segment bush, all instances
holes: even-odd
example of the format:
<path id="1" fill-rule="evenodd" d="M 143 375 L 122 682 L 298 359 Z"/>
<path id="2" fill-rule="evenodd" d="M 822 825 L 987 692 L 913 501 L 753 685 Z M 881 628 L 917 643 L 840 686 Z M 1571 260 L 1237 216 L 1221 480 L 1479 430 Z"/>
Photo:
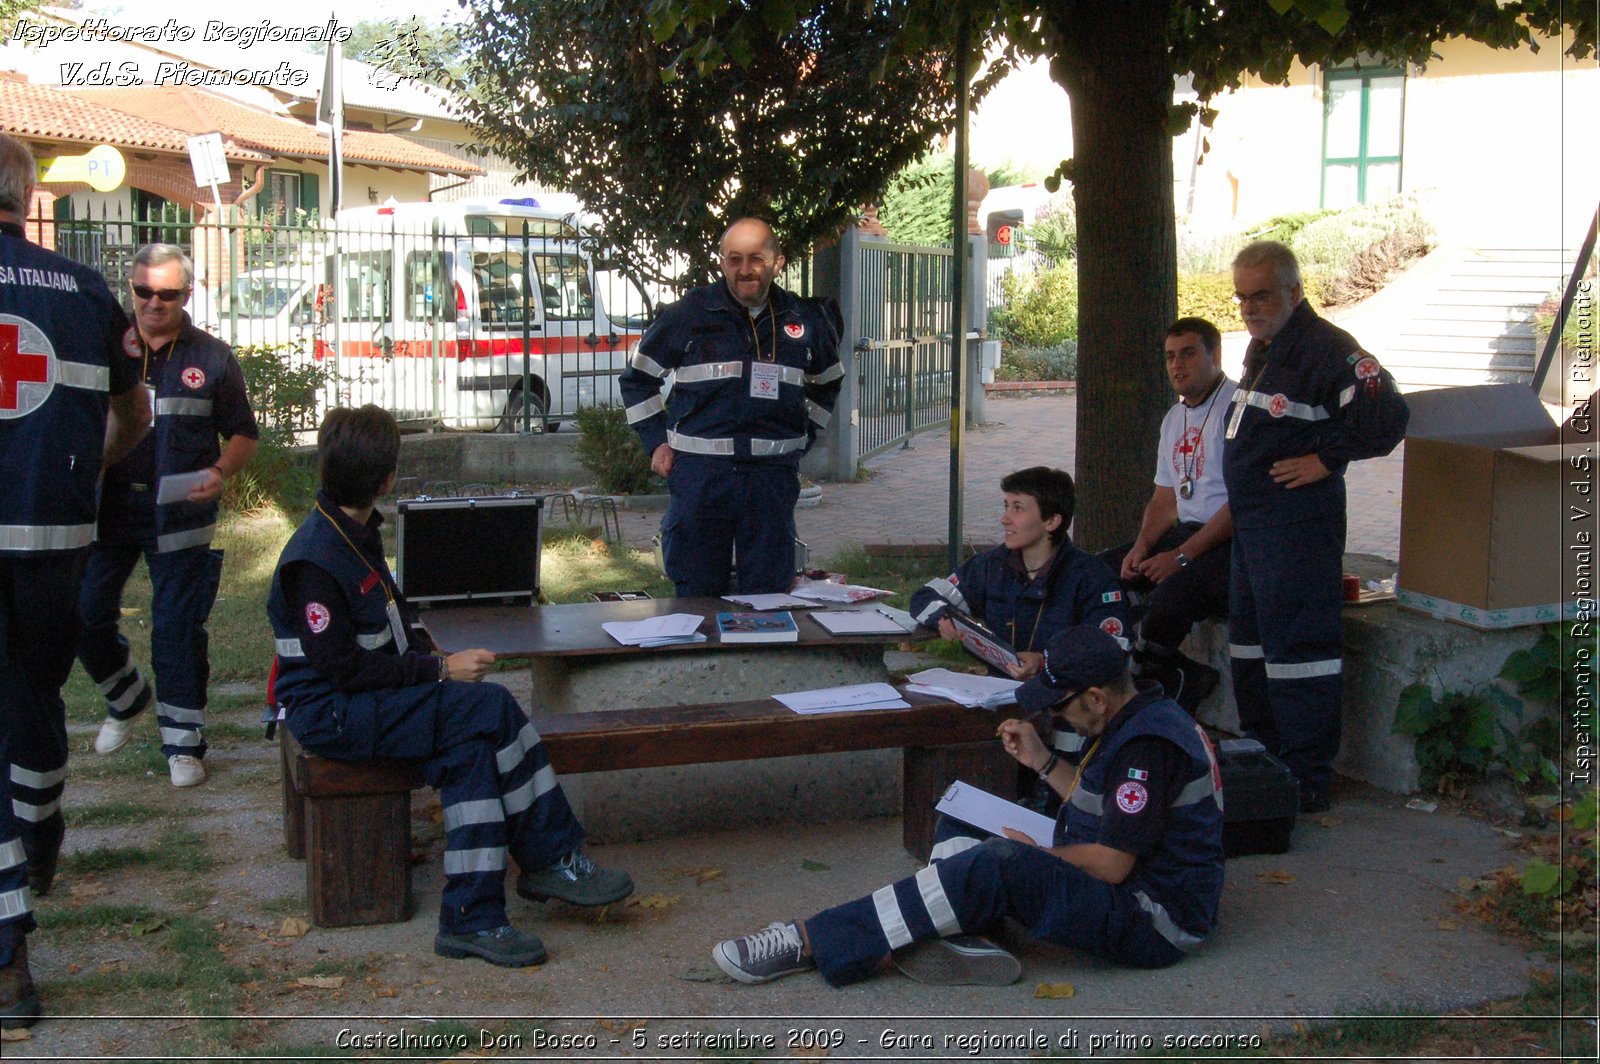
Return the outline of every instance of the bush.
<path id="1" fill-rule="evenodd" d="M 260 446 L 255 456 L 244 469 L 227 483 L 222 504 L 233 511 L 248 512 L 274 506 L 287 510 L 301 509 L 315 492 L 316 478 L 313 469 L 295 459 L 291 452 L 300 430 L 315 427 L 318 397 L 329 377 L 327 368 L 305 356 L 301 345 L 283 343 L 240 346 L 234 350 L 243 374 L 247 394 L 260 429 Z"/>
<path id="2" fill-rule="evenodd" d="M 1362 299 L 1382 288 L 1392 274 L 1432 248 L 1433 231 L 1410 198 L 1401 197 L 1382 203 L 1355 206 L 1314 219 L 1302 226 L 1289 242 L 1301 264 L 1303 274 L 1320 276 L 1324 304 L 1335 307 Z"/>
<path id="3" fill-rule="evenodd" d="M 664 482 L 650 470 L 650 457 L 644 453 L 637 435 L 627 422 L 625 411 L 619 406 L 579 407 L 576 418 L 580 434 L 577 449 L 578 460 L 592 476 L 597 490 L 607 494 L 637 494 L 658 493 L 665 490 Z"/>
<path id="4" fill-rule="evenodd" d="M 1063 263 L 1075 257 L 1077 246 L 1077 223 L 1074 203 L 1070 193 L 1059 193 L 1037 212 L 1033 223 L 1022 227 L 1022 238 L 1053 263 Z"/>
<path id="5" fill-rule="evenodd" d="M 1065 340 L 1059 345 L 1041 349 L 1027 349 L 1008 345 L 1003 352 L 1001 364 L 996 370 L 995 379 L 1001 381 L 1069 381 L 1075 379 L 1077 344 L 1071 340 Z"/>
<path id="6" fill-rule="evenodd" d="M 1314 211 L 1291 212 L 1270 218 L 1252 231 L 1245 242 L 1261 239 L 1268 239 L 1294 246 L 1294 240 L 1299 232 L 1312 223 L 1341 213 L 1334 209 L 1319 209 Z"/>
<path id="7" fill-rule="evenodd" d="M 1077 284 L 1076 261 L 1070 261 L 1033 273 L 1010 272 L 1002 281 L 1005 306 L 991 314 L 991 326 L 1003 341 L 1025 348 L 1051 348 L 1077 338 Z"/>

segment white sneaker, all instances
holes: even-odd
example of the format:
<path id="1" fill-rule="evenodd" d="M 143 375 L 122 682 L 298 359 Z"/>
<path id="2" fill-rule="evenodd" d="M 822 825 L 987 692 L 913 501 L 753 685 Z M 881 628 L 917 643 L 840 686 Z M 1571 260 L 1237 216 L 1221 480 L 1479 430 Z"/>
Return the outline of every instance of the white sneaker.
<path id="1" fill-rule="evenodd" d="M 121 721 L 108 715 L 102 723 L 94 743 L 94 751 L 100 755 L 110 755 L 123 747 L 130 740 L 136 717 Z"/>
<path id="2" fill-rule="evenodd" d="M 196 786 L 205 781 L 207 775 L 201 760 L 191 755 L 179 754 L 168 758 L 171 781 L 174 786 L 179 788 Z"/>

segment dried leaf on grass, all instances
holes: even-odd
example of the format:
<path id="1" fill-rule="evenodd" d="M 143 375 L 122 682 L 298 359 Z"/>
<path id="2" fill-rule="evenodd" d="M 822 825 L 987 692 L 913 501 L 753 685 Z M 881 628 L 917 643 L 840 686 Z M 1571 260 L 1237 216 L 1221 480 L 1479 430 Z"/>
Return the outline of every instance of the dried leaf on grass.
<path id="1" fill-rule="evenodd" d="M 1036 985 L 1034 997 L 1038 999 L 1067 999 L 1075 996 L 1075 985 L 1068 983 L 1040 983 Z"/>
<path id="2" fill-rule="evenodd" d="M 1343 822 L 1341 818 L 1333 815 L 1323 815 L 1316 818 L 1316 822 L 1322 827 L 1330 829 L 1340 827 Z"/>
<path id="3" fill-rule="evenodd" d="M 284 919 L 278 931 L 279 936 L 289 938 L 301 938 L 311 930 L 311 924 L 306 920 L 299 917 L 289 917 Z"/>
<path id="4" fill-rule="evenodd" d="M 703 885 L 725 876 L 725 870 L 718 868 L 707 868 L 702 870 L 696 875 L 695 880 L 697 885 Z"/>
<path id="5" fill-rule="evenodd" d="M 626 905 L 649 909 L 664 909 L 676 906 L 680 900 L 680 896 L 661 893 L 653 893 L 648 895 L 636 896 L 628 901 Z"/>
<path id="6" fill-rule="evenodd" d="M 167 924 L 165 917 L 155 917 L 148 920 L 135 923 L 129 926 L 129 932 L 135 936 L 143 936 L 155 933 L 166 928 Z"/>
<path id="7" fill-rule="evenodd" d="M 1446 918 L 1442 918 L 1437 921 L 1438 929 L 1444 931 L 1453 931 L 1458 930 L 1459 926 L 1456 921 Z"/>
<path id="8" fill-rule="evenodd" d="M 714 966 L 692 966 L 679 973 L 674 973 L 673 977 L 679 980 L 706 983 L 731 983 L 735 981 L 719 968 Z"/>
<path id="9" fill-rule="evenodd" d="M 343 988 L 346 980 L 344 976 L 301 976 L 296 981 L 297 985 L 315 989 L 324 989 L 331 990 Z"/>
<path id="10" fill-rule="evenodd" d="M 825 871 L 830 870 L 830 865 L 807 858 L 802 860 L 801 870 L 810 872 Z"/>
<path id="11" fill-rule="evenodd" d="M 88 881 L 90 882 L 74 883 L 70 888 L 70 894 L 74 900 L 87 899 L 104 896 L 110 893 L 110 888 L 106 885 L 97 881 Z"/>
<path id="12" fill-rule="evenodd" d="M 1279 870 L 1273 870 L 1260 873 L 1256 877 L 1259 882 L 1267 884 L 1282 885 L 1293 884 L 1298 879 L 1294 874 Z"/>
<path id="13" fill-rule="evenodd" d="M 33 1036 L 31 1030 L 24 1028 L 5 1028 L 0 1030 L 0 1042 L 19 1042 L 31 1040 Z"/>

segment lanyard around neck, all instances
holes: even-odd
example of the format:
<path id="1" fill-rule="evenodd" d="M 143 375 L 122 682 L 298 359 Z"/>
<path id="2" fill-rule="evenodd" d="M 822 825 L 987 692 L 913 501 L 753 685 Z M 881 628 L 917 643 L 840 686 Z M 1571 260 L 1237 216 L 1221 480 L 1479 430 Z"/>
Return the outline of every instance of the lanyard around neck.
<path id="1" fill-rule="evenodd" d="M 345 532 L 338 521 L 324 509 L 318 500 L 314 508 L 330 523 L 341 538 L 377 581 L 378 585 L 382 588 L 387 601 L 391 606 L 396 601 L 387 583 Z"/>

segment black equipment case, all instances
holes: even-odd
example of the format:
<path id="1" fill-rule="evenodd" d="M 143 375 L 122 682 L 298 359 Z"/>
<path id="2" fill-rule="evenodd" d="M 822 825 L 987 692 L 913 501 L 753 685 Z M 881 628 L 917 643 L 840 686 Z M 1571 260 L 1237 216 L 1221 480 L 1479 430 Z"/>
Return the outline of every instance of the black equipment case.
<path id="1" fill-rule="evenodd" d="M 542 546 L 542 496 L 510 494 L 504 496 L 400 499 L 397 504 L 396 580 L 407 600 L 421 607 L 476 605 L 534 605 L 539 592 L 539 571 Z"/>
<path id="2" fill-rule="evenodd" d="M 1251 739 L 1228 739 L 1217 744 L 1224 799 L 1224 823 L 1223 844 L 1226 857 L 1232 858 L 1258 854 L 1279 854 L 1287 851 L 1298 812 L 1299 784 L 1286 765 L 1267 751 L 1261 743 Z"/>

